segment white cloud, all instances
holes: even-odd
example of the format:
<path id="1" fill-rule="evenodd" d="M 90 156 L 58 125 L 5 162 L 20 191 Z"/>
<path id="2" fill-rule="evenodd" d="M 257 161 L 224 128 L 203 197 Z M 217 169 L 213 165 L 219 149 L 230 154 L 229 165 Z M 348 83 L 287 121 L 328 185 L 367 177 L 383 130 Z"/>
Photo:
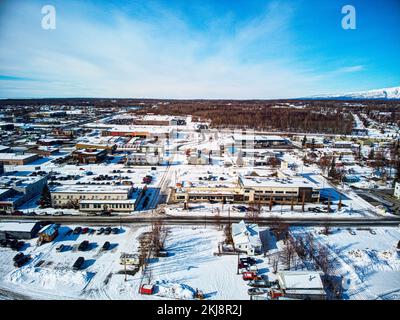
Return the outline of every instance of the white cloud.
<path id="1" fill-rule="evenodd" d="M 362 65 L 354 65 L 356 66 L 351 66 L 340 68 L 337 71 L 340 73 L 350 73 L 362 71 L 366 68 Z"/>
<path id="2" fill-rule="evenodd" d="M 0 97 L 60 96 L 186 98 L 273 98 L 296 97 L 316 94 L 321 91 L 321 76 L 304 67 L 290 54 L 290 33 L 287 27 L 292 15 L 292 8 L 272 4 L 258 17 L 237 28 L 234 32 L 212 35 L 194 31 L 180 19 L 167 13 L 158 21 L 128 17 L 121 12 L 114 12 L 107 22 L 80 14 L 91 10 L 82 2 L 83 10 L 57 10 L 57 30 L 47 31 L 40 29 L 38 6 L 25 4 L 24 9 L 11 17 L 0 33 L 0 42 L 9 44 L 0 51 L 0 74 L 35 78 L 39 81 L 3 81 L 0 91 Z M 258 59 L 247 59 L 255 54 Z"/>

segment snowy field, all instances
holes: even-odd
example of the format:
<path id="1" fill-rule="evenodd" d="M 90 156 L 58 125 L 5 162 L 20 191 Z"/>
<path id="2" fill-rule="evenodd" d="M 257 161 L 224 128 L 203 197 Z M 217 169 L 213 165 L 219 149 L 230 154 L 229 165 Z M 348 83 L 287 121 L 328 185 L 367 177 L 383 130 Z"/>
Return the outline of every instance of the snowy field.
<path id="1" fill-rule="evenodd" d="M 318 244 L 328 247 L 331 261 L 334 269 L 333 273 L 338 276 L 343 276 L 343 284 L 344 288 L 343 299 L 359 300 L 392 299 L 400 300 L 400 254 L 395 250 L 400 237 L 400 228 L 380 227 L 378 228 L 354 228 L 350 229 L 342 228 L 332 228 L 330 235 L 325 235 L 319 232 L 322 228 L 292 228 L 293 235 L 303 235 L 307 232 L 311 232 Z"/>
<path id="2" fill-rule="evenodd" d="M 118 235 L 75 235 L 65 236 L 66 231 L 76 226 L 61 226 L 59 235 L 54 242 L 37 247 L 35 239 L 28 241 L 28 245 L 23 252 L 32 256 L 31 261 L 20 269 L 13 267 L 12 259 L 16 252 L 6 248 L 0 248 L 0 297 L 1 290 L 16 294 L 16 298 L 35 299 L 185 299 L 191 298 L 196 288 L 204 292 L 206 299 L 248 299 L 246 284 L 236 273 L 236 256 L 228 256 L 216 257 L 213 253 L 217 251 L 217 243 L 222 240 L 223 232 L 211 227 L 204 228 L 190 227 L 172 227 L 166 245 L 166 249 L 169 253 L 168 257 L 153 259 L 149 265 L 152 276 L 152 283 L 156 283 L 156 296 L 142 296 L 137 292 L 142 278 L 141 270 L 134 275 L 128 275 L 125 282 L 123 268 L 119 263 L 119 259 L 121 252 L 133 253 L 138 251 L 138 238 L 144 231 L 149 231 L 149 227 L 124 227 Z M 71 266 L 80 255 L 85 258 L 83 269 L 79 271 L 72 271 Z M 78 251 L 77 246 L 84 240 L 88 240 L 90 244 L 90 250 L 84 252 Z M 111 245 L 110 251 L 100 251 L 104 241 L 109 241 Z M 64 252 L 56 252 L 56 247 L 63 243 L 67 248 Z M 42 260 L 44 261 L 40 266 L 36 265 Z"/>

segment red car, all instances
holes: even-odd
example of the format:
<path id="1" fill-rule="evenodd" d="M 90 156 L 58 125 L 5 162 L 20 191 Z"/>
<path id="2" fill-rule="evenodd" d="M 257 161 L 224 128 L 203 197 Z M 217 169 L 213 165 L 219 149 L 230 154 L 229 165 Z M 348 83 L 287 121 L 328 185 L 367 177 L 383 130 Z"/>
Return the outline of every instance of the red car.
<path id="1" fill-rule="evenodd" d="M 243 280 L 253 280 L 257 278 L 257 276 L 255 272 L 251 272 L 247 271 L 249 272 L 243 272 L 242 274 Z"/>
<path id="2" fill-rule="evenodd" d="M 88 233 L 89 229 L 90 228 L 86 227 L 82 229 L 81 233 L 84 234 Z"/>

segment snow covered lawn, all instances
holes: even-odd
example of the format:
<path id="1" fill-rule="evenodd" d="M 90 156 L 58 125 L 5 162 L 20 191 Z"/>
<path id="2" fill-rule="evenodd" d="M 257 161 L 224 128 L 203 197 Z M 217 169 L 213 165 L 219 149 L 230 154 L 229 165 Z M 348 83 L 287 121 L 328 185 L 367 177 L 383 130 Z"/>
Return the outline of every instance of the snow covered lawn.
<path id="1" fill-rule="evenodd" d="M 16 252 L 8 248 L 0 248 L 0 289 L 20 295 L 26 298 L 45 299 L 191 299 L 196 289 L 202 290 L 206 299 L 248 299 L 246 284 L 236 272 L 237 256 L 214 256 L 218 242 L 222 240 L 223 232 L 213 227 L 169 227 L 170 232 L 166 244 L 166 249 L 169 253 L 168 257 L 152 258 L 148 267 L 151 274 L 151 281 L 157 289 L 154 296 L 139 295 L 138 291 L 142 278 L 142 271 L 132 274 L 128 266 L 127 282 L 125 281 L 124 268 L 118 263 L 121 252 L 133 253 L 138 251 L 139 242 L 138 238 L 142 233 L 150 230 L 150 226 L 137 226 L 131 227 L 123 226 L 123 230 L 118 235 L 92 235 L 86 234 L 65 236 L 66 231 L 76 226 L 61 226 L 59 235 L 54 242 L 37 247 L 35 239 L 28 241 L 28 246 L 23 252 L 32 256 L 29 263 L 19 269 L 14 268 L 12 259 Z M 86 259 L 81 271 L 72 271 L 72 265 L 80 255 Z M 77 247 L 84 240 L 90 241 L 90 250 L 78 252 Z M 102 252 L 101 247 L 106 240 L 112 244 L 110 250 Z M 55 249 L 61 244 L 67 247 L 60 253 Z"/>
<path id="2" fill-rule="evenodd" d="M 326 236 L 318 232 L 322 228 L 292 228 L 293 233 L 297 236 L 306 232 L 311 232 L 319 244 L 326 246 L 329 250 L 331 262 L 333 261 L 334 269 L 333 273 L 338 276 L 343 276 L 343 284 L 344 288 L 343 297 L 345 299 L 359 300 L 388 299 L 400 299 L 400 257 L 396 249 L 397 244 L 400 239 L 400 229 L 395 227 L 377 227 L 372 229 L 362 228 L 352 228 L 351 231 L 345 228 L 332 228 L 332 233 Z"/>

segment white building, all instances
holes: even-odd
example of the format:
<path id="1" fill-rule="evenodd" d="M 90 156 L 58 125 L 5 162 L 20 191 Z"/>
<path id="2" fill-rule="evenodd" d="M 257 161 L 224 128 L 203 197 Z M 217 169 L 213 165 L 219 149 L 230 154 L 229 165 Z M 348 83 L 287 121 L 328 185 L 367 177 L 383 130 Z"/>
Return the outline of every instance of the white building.
<path id="1" fill-rule="evenodd" d="M 57 187 L 51 191 L 52 207 L 79 207 L 79 210 L 83 212 L 99 212 L 107 210 L 118 212 L 129 212 L 134 211 L 137 198 L 137 194 L 134 194 L 132 186 L 114 186 L 92 185 L 68 185 Z"/>
<path id="2" fill-rule="evenodd" d="M 257 224 L 247 224 L 242 220 L 238 223 L 232 223 L 232 236 L 235 248 L 237 250 L 246 252 L 249 255 L 253 255 L 261 252 L 262 246 L 261 241 L 259 235 L 259 228 Z"/>
<path id="3" fill-rule="evenodd" d="M 41 194 L 42 191 L 47 182 L 47 175 L 43 176 L 21 175 L 13 175 L 9 174 L 0 176 L 0 210 L 8 213 L 12 212 L 24 203 L 28 201 Z"/>
<path id="4" fill-rule="evenodd" d="M 400 199 L 400 183 L 398 182 L 396 182 L 395 185 L 394 192 L 394 196 L 398 199 Z"/>
<path id="5" fill-rule="evenodd" d="M 280 287 L 283 291 L 285 296 L 287 297 L 299 299 L 309 299 L 318 300 L 326 298 L 326 293 L 322 281 L 320 272 L 314 271 L 282 271 L 278 273 L 278 279 Z"/>
<path id="6" fill-rule="evenodd" d="M 158 153 L 142 152 L 132 152 L 126 156 L 126 165 L 158 165 L 161 163 L 161 159 L 159 154 Z"/>

